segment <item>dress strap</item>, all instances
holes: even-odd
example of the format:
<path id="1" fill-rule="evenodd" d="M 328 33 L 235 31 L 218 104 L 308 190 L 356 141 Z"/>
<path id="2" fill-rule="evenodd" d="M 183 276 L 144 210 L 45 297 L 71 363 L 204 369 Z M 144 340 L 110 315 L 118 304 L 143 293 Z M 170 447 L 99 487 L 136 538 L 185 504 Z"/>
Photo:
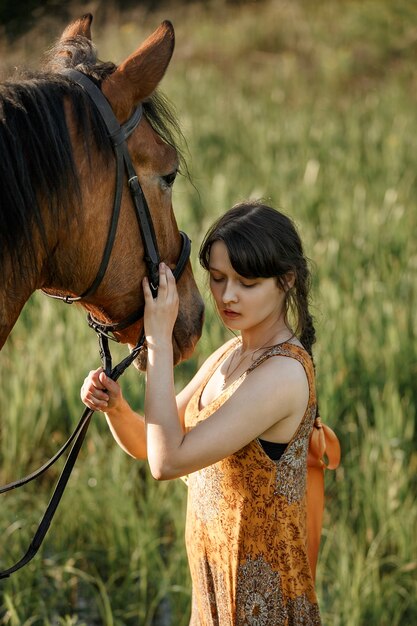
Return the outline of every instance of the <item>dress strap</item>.
<path id="1" fill-rule="evenodd" d="M 272 346 L 268 349 L 257 359 L 253 363 L 247 370 L 248 373 L 260 365 L 268 359 L 274 356 L 280 356 L 293 358 L 299 361 L 305 370 L 309 386 L 310 400 L 315 397 L 314 372 L 314 367 L 312 359 L 306 350 L 301 346 L 299 346 L 288 341 Z"/>

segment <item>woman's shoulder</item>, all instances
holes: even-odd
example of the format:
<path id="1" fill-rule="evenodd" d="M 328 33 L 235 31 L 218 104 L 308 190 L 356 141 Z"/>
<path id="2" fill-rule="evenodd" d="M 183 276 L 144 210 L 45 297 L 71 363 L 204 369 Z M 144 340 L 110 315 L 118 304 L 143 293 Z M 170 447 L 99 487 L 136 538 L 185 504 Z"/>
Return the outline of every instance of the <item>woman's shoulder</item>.
<path id="1" fill-rule="evenodd" d="M 306 367 L 311 359 L 303 347 L 292 343 L 288 343 L 272 347 L 257 359 L 249 369 L 250 371 L 254 370 L 265 375 L 267 372 L 271 372 L 271 379 L 277 383 L 283 380 L 285 373 L 285 379 L 290 378 L 295 381 L 304 381 L 306 378 Z"/>
<path id="2" fill-rule="evenodd" d="M 309 375 L 314 372 L 314 364 L 311 356 L 296 337 L 294 339 L 269 347 L 254 363 L 250 369 L 254 369 L 266 362 L 269 362 L 271 367 L 279 369 L 283 368 Z M 288 357 L 286 358 L 271 358 L 273 357 Z"/>
<path id="3" fill-rule="evenodd" d="M 262 414 L 271 417 L 271 422 L 265 431 L 273 425 L 272 420 L 276 418 L 276 422 L 291 416 L 297 416 L 301 419 L 309 403 L 313 399 L 315 394 L 314 382 L 302 359 L 294 358 L 298 351 L 305 349 L 295 344 L 285 345 L 269 350 L 257 360 L 249 370 L 235 393 L 236 404 L 244 405 L 248 410 L 255 409 L 258 413 L 258 418 Z M 289 356 L 293 358 L 280 358 Z"/>
<path id="4" fill-rule="evenodd" d="M 311 357 L 302 345 L 298 342 L 288 342 L 274 346 L 269 349 L 255 361 L 248 371 L 252 375 L 247 377 L 250 384 L 258 385 L 262 379 L 263 381 L 262 387 L 268 386 L 272 395 L 280 395 L 286 390 L 293 394 L 299 393 L 303 395 L 314 382 L 314 370 Z"/>

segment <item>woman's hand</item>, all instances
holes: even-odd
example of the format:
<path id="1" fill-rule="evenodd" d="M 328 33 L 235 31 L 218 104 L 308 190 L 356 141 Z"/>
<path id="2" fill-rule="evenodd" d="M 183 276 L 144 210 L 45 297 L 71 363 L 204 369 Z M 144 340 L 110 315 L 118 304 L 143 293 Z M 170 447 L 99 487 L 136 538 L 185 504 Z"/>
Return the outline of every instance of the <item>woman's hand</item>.
<path id="1" fill-rule="evenodd" d="M 87 407 L 95 411 L 102 411 L 107 413 L 112 410 L 116 413 L 121 410 L 124 402 L 123 396 L 119 384 L 106 376 L 102 368 L 89 372 L 83 383 L 80 394 L 83 402 Z"/>
<path id="2" fill-rule="evenodd" d="M 145 301 L 144 325 L 147 343 L 149 348 L 155 347 L 156 344 L 171 344 L 174 324 L 178 315 L 179 301 L 175 278 L 170 268 L 162 262 L 159 267 L 159 284 L 157 297 L 153 299 L 148 280 L 145 276 L 143 280 L 143 286 Z"/>

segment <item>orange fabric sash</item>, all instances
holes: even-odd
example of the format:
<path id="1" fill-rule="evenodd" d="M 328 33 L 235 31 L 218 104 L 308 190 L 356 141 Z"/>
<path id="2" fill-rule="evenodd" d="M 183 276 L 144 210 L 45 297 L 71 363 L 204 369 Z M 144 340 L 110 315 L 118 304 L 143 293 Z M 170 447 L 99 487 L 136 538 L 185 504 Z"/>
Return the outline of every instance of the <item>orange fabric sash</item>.
<path id="1" fill-rule="evenodd" d="M 331 428 L 322 423 L 320 417 L 316 417 L 310 438 L 307 463 L 307 540 L 308 556 L 314 581 L 315 579 L 317 562 L 321 536 L 324 505 L 324 469 L 337 469 L 340 462 L 341 452 L 339 440 Z M 327 463 L 323 460 L 327 456 Z"/>

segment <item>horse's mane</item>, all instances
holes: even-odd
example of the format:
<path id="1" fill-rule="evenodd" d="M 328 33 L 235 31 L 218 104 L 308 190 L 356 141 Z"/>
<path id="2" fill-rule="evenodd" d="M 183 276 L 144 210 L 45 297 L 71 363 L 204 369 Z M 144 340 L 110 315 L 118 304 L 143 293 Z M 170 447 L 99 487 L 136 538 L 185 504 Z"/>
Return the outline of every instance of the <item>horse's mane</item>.
<path id="1" fill-rule="evenodd" d="M 60 215 L 70 217 L 72 206 L 81 199 L 79 183 L 64 111 L 64 100 L 70 100 L 79 137 L 85 137 L 85 150 L 89 157 L 91 147 L 87 138 L 93 136 L 95 145 L 106 159 L 112 159 L 112 147 L 102 120 L 88 96 L 58 73 L 60 68 L 73 67 L 87 74 L 98 84 L 117 67 L 112 63 L 98 61 L 94 45 L 83 36 L 57 43 L 46 56 L 44 70 L 34 73 L 20 73 L 15 78 L 0 85 L 0 268 L 4 264 L 7 254 L 11 259 L 12 265 L 27 276 L 37 270 L 34 240 L 34 228 L 39 233 L 41 245 L 46 245 L 46 230 L 40 207 L 42 202 L 49 212 L 49 219 L 56 223 Z M 166 100 L 159 94 L 154 94 L 144 105 L 144 113 L 152 126 L 161 137 L 178 151 L 177 138 L 182 136 L 175 118 Z M 21 249 L 29 250 L 30 265 L 22 266 Z"/>

